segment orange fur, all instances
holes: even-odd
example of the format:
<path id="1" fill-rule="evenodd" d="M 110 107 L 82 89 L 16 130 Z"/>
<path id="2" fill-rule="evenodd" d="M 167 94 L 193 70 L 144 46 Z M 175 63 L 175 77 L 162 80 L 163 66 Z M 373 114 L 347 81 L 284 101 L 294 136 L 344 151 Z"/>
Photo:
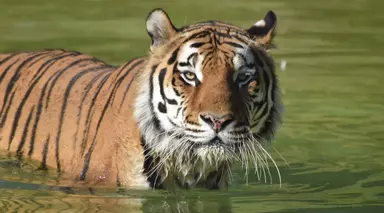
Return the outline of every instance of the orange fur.
<path id="1" fill-rule="evenodd" d="M 51 51 L 10 54 L 1 55 L 1 68 L 3 76 L 0 86 L 0 99 L 2 111 L 1 118 L 5 120 L 0 130 L 1 137 L 0 148 L 15 152 L 21 157 L 29 157 L 43 162 L 40 168 L 50 167 L 74 175 L 76 179 L 80 179 L 88 153 L 92 153 L 87 176 L 88 181 L 94 183 L 116 184 L 119 174 L 131 174 L 138 171 L 131 171 L 134 163 L 140 163 L 143 151 L 139 141 L 135 143 L 138 132 L 132 131 L 135 124 L 131 115 L 131 110 L 119 110 L 124 90 L 133 77 L 144 65 L 144 58 L 134 60 L 122 70 L 108 65 L 92 57 L 74 52 L 57 50 Z M 136 185 L 134 177 L 119 179 L 122 185 Z M 123 74 L 139 61 L 143 61 L 140 65 L 136 66 L 134 71 L 123 78 Z M 137 82 L 133 82 L 132 88 L 127 95 L 127 101 L 134 95 Z M 130 103 L 125 102 L 121 109 L 132 109 Z M 46 142 L 48 144 L 46 156 L 44 152 Z M 121 87 L 114 87 L 119 80 Z M 93 142 L 95 151 L 90 151 Z M 57 152 L 59 156 L 59 165 L 56 157 Z M 124 141 L 134 141 L 131 143 L 121 143 Z M 16 76 L 17 80 L 11 81 Z M 58 77 L 56 83 L 54 77 Z M 18 122 L 14 122 L 18 116 Z M 43 158 L 46 158 L 45 166 Z M 13 131 L 15 136 L 11 137 Z M 69 84 L 73 80 L 73 85 Z"/>
<path id="2" fill-rule="evenodd" d="M 19 158 L 30 158 L 41 162 L 40 170 L 51 167 L 70 176 L 71 180 L 82 181 L 88 184 L 109 185 L 119 185 L 127 187 L 142 187 L 157 186 L 149 167 L 164 156 L 158 153 L 147 153 L 146 143 L 149 136 L 142 130 L 153 122 L 140 127 L 141 119 L 153 119 L 136 116 L 135 111 L 147 111 L 152 103 L 158 110 L 166 112 L 175 100 L 168 100 L 169 103 L 156 103 L 145 94 L 149 88 L 155 92 L 172 89 L 182 97 L 186 104 L 184 122 L 199 124 L 201 115 L 228 115 L 239 123 L 249 123 L 249 116 L 245 105 L 246 97 L 255 95 L 259 84 L 264 81 L 252 81 L 249 86 L 238 88 L 232 84 L 235 68 L 232 60 L 236 55 L 236 44 L 245 42 L 264 63 L 265 77 L 274 82 L 273 63 L 266 53 L 265 47 L 271 42 L 273 28 L 262 35 L 249 35 L 247 31 L 231 25 L 218 22 L 208 22 L 188 26 L 182 29 L 175 29 L 165 12 L 155 10 L 148 19 L 147 28 L 153 42 L 149 56 L 134 59 L 118 67 L 113 67 L 93 57 L 76 52 L 60 50 L 0 54 L 0 148 L 17 154 Z M 181 72 L 176 72 L 174 68 L 180 49 L 187 41 L 202 45 L 197 50 L 207 58 L 200 64 L 204 79 L 201 84 L 193 86 L 186 83 Z M 195 177 L 197 173 L 207 182 L 223 181 L 225 186 L 227 178 L 222 170 L 212 167 L 206 169 L 206 174 L 201 174 L 202 171 L 188 172 L 182 178 L 192 177 L 192 181 L 199 182 Z M 178 173 L 171 169 L 171 174 L 165 168 L 159 168 L 156 174 L 171 181 L 180 178 Z M 170 158 L 172 162 L 167 162 L 171 167 L 176 165 L 175 158 Z M 266 127 L 267 135 L 274 129 Z M 192 64 L 201 63 L 195 57 Z M 148 99 L 150 103 L 143 102 L 140 98 Z M 195 161 L 191 158 L 188 163 L 192 165 Z M 159 85 L 152 85 L 156 78 Z M 220 168 L 226 168 L 220 160 Z"/>

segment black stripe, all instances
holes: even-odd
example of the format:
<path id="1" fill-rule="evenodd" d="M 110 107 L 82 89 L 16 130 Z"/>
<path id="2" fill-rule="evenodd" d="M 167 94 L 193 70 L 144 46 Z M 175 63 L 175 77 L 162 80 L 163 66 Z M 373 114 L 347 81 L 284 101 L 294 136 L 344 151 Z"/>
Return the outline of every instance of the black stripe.
<path id="1" fill-rule="evenodd" d="M 164 187 L 162 183 L 158 183 L 157 180 L 158 179 L 162 179 L 161 175 L 157 171 L 157 170 L 154 171 L 153 169 L 157 166 L 159 159 L 153 157 L 148 153 L 152 153 L 151 152 L 150 148 L 146 145 L 145 139 L 142 137 L 141 138 L 141 146 L 143 147 L 144 153 L 144 157 L 145 157 L 143 165 L 143 173 L 147 176 L 147 180 L 152 188 L 163 189 Z"/>
<path id="2" fill-rule="evenodd" d="M 47 52 L 39 52 L 35 54 L 40 54 L 38 55 L 43 57 L 35 58 L 35 60 L 31 61 L 30 62 L 27 67 L 28 68 L 32 66 L 30 65 L 32 65 L 40 61 L 41 61 L 41 59 L 47 56 L 49 56 Z"/>
<path id="3" fill-rule="evenodd" d="M 17 129 L 19 120 L 22 113 L 23 108 L 29 97 L 36 85 L 48 69 L 50 67 L 47 67 L 43 72 L 42 69 L 40 69 L 38 70 L 35 75 L 36 76 L 35 80 L 31 82 L 29 87 L 22 100 L 17 109 L 16 114 L 15 112 L 13 123 L 9 140 L 10 145 L 11 144 L 15 134 L 16 130 Z M 39 72 L 42 71 L 41 73 Z"/>
<path id="4" fill-rule="evenodd" d="M 126 87 L 123 95 L 123 98 L 120 105 L 119 110 L 120 110 L 122 106 L 125 101 L 127 93 L 128 93 L 129 89 L 131 86 L 132 82 L 136 79 L 138 73 L 139 73 L 138 69 Z"/>
<path id="5" fill-rule="evenodd" d="M 273 128 L 274 121 L 273 118 L 276 114 L 277 113 L 275 105 L 274 104 L 270 110 L 268 109 L 269 105 L 267 104 L 266 108 L 268 115 L 264 124 L 260 130 L 258 134 L 258 136 L 265 138 L 266 140 L 270 140 L 273 133 L 274 133 L 272 128 Z M 271 95 L 272 101 L 274 101 L 274 93 L 277 89 L 277 80 L 274 71 L 274 65 L 268 63 L 270 70 L 272 79 L 269 79 L 267 83 L 266 81 L 266 85 L 272 84 Z M 266 90 L 268 90 L 268 86 L 266 86 Z"/>
<path id="6" fill-rule="evenodd" d="M 198 48 L 204 45 L 205 44 L 207 43 L 203 42 L 196 42 L 198 43 L 194 43 L 189 46 L 192 48 Z"/>
<path id="7" fill-rule="evenodd" d="M 164 91 L 164 80 L 167 69 L 165 68 L 164 68 L 160 71 L 159 76 L 159 80 L 160 92 L 165 104 L 165 101 L 169 104 L 173 105 L 177 105 L 177 101 L 174 99 L 168 99 L 165 94 Z"/>
<path id="8" fill-rule="evenodd" d="M 180 92 L 176 89 L 176 79 L 177 78 L 173 77 L 171 82 L 173 90 L 175 93 L 175 95 L 179 97 L 180 96 Z"/>
<path id="9" fill-rule="evenodd" d="M 106 80 L 109 76 L 107 78 L 103 79 L 103 81 L 99 87 L 95 95 L 92 100 L 90 108 L 87 115 L 86 124 L 85 123 L 86 128 L 84 131 L 84 135 L 81 146 L 81 154 L 83 155 L 85 150 L 87 139 L 88 141 L 88 137 L 90 126 L 90 120 L 92 116 L 93 118 L 93 109 L 97 96 L 100 91 Z M 117 90 L 117 89 L 125 78 L 130 72 L 133 69 L 140 64 L 145 60 L 140 60 L 132 65 L 124 74 L 123 76 L 119 78 L 119 75 L 123 72 L 126 67 L 138 59 L 134 59 L 124 65 L 118 72 L 116 76 L 117 81 L 113 84 L 114 86 L 111 97 L 115 98 L 114 97 Z"/>
<path id="10" fill-rule="evenodd" d="M 64 53 L 59 55 L 58 55 L 45 61 L 44 64 L 41 65 L 37 72 L 36 71 L 31 81 L 30 82 L 34 81 L 37 77 L 40 72 L 40 70 L 42 70 L 44 68 L 51 62 L 57 63 L 57 62 L 66 58 L 66 57 L 77 56 L 77 54 L 73 53 L 68 53 L 70 54 Z M 50 63 L 49 68 L 51 65 Z M 47 67 L 46 69 L 48 69 Z"/>
<path id="11" fill-rule="evenodd" d="M 82 63 L 83 62 L 87 62 L 87 61 L 91 62 L 96 60 L 93 58 L 81 58 L 83 59 L 79 59 L 75 61 L 74 61 L 70 64 L 61 70 L 56 73 L 55 75 L 56 75 L 52 82 L 50 87 L 48 91 L 48 93 L 45 104 L 45 109 L 47 109 L 50 103 L 50 100 L 51 94 L 53 90 L 54 86 L 56 86 L 56 83 L 61 76 L 67 71 L 71 71 L 73 69 L 70 69 Z M 75 70 L 74 68 L 73 70 Z"/>
<path id="12" fill-rule="evenodd" d="M 88 94 L 97 80 L 108 72 L 101 72 L 101 73 L 97 75 L 93 78 L 91 80 L 87 85 L 84 92 L 83 91 L 83 96 L 79 108 L 78 106 L 79 111 L 77 115 L 77 119 L 76 124 L 77 128 L 73 138 L 75 139 L 73 140 L 76 146 L 76 144 L 78 136 L 78 134 L 80 126 L 80 121 L 82 117 L 81 116 L 83 111 L 83 107 L 85 103 L 86 98 L 88 98 Z"/>
<path id="13" fill-rule="evenodd" d="M 47 165 L 46 164 L 48 152 L 50 137 L 50 135 L 48 135 L 46 140 L 44 146 L 42 153 L 42 159 L 41 164 L 39 168 L 39 170 L 45 170 L 47 169 Z"/>
<path id="14" fill-rule="evenodd" d="M 224 42 L 222 43 L 227 44 L 236 48 L 240 48 L 243 49 L 243 46 L 237 43 L 233 42 Z"/>
<path id="15" fill-rule="evenodd" d="M 266 74 L 266 70 L 263 70 L 264 74 L 263 72 L 263 77 L 265 78 L 263 78 L 265 85 L 265 94 L 264 92 L 266 99 L 268 99 L 268 93 L 269 95 L 268 91 L 269 92 L 268 90 L 271 83 L 271 81 L 274 81 L 271 79 L 269 79 L 269 76 L 267 72 Z M 265 100 L 267 101 L 269 100 Z"/>
<path id="16" fill-rule="evenodd" d="M 24 60 L 16 69 L 14 74 L 10 80 L 8 85 L 7 86 L 4 97 L 2 107 L 0 111 L 0 116 L 4 116 L 4 114 L 3 113 L 8 101 L 9 97 L 10 94 L 20 76 L 20 72 L 24 66 L 30 62 L 30 61 L 39 56 L 43 54 L 41 52 L 40 54 L 36 54 Z M 7 116 L 6 114 L 5 116 Z"/>
<path id="17" fill-rule="evenodd" d="M 195 64 L 191 64 L 190 61 L 190 59 L 197 56 L 198 54 L 199 53 L 194 53 L 190 55 L 187 57 L 187 64 L 188 62 L 191 66 L 195 67 Z"/>
<path id="18" fill-rule="evenodd" d="M 97 88 L 97 89 L 91 101 L 90 108 L 89 106 L 88 112 L 86 118 L 85 128 L 83 133 L 83 137 L 81 145 L 81 155 L 83 155 L 85 151 L 86 145 L 87 139 L 88 141 L 88 136 L 91 125 L 91 119 L 93 116 L 95 103 L 97 98 L 98 98 L 98 94 L 99 94 L 104 85 L 107 81 L 111 75 L 113 73 L 108 73 L 101 81 Z"/>
<path id="19" fill-rule="evenodd" d="M 249 42 L 250 44 L 250 40 L 246 40 L 240 37 L 236 34 L 234 34 L 233 37 L 240 41 L 240 42 L 248 44 Z M 241 36 L 243 36 L 247 38 L 249 38 L 247 36 L 243 35 Z"/>
<path id="20" fill-rule="evenodd" d="M 16 152 L 19 159 L 21 159 L 23 152 L 22 150 L 24 146 L 28 132 L 30 123 L 31 122 L 33 111 L 34 113 L 35 106 L 33 106 L 30 112 L 23 130 L 22 137 L 19 144 Z"/>
<path id="21" fill-rule="evenodd" d="M 181 62 L 180 61 L 179 66 L 184 67 L 189 66 L 191 65 L 187 62 Z"/>
<path id="22" fill-rule="evenodd" d="M 115 97 L 120 86 L 125 79 L 131 72 L 133 70 L 139 65 L 143 63 L 145 61 L 143 60 L 139 60 L 130 67 L 129 68 L 129 69 L 125 71 L 124 75 L 123 75 L 119 78 L 118 79 L 114 85 L 113 83 L 114 88 L 113 89 L 113 96 L 111 100 L 112 100 L 113 103 L 115 98 Z M 119 72 L 121 73 L 124 71 L 122 70 Z M 132 62 L 133 64 L 133 61 Z"/>
<path id="23" fill-rule="evenodd" d="M 210 35 L 210 31 L 209 30 L 205 30 L 205 31 L 198 32 L 192 35 L 182 43 L 184 44 L 193 39 L 200 38 L 202 38 Z"/>
<path id="24" fill-rule="evenodd" d="M 47 87 L 52 79 L 55 75 L 51 75 L 44 85 L 41 93 L 40 96 L 37 108 L 35 119 L 32 130 L 28 155 L 30 158 L 33 153 L 34 149 L 34 144 L 38 125 L 42 111 L 43 103 L 43 99 L 45 95 Z M 45 73 L 49 68 L 62 59 L 71 56 L 75 53 L 71 53 L 66 55 L 61 55 L 57 57 L 49 59 L 43 64 L 41 66 L 36 73 L 37 74 L 38 73 L 45 68 L 43 72 L 41 73 Z M 48 63 L 53 62 L 50 64 Z"/>
<path id="25" fill-rule="evenodd" d="M 200 136 L 188 135 L 187 135 L 188 138 L 193 139 L 199 139 L 204 138 Z M 189 123 L 189 122 L 188 121 L 188 123 Z"/>
<path id="26" fill-rule="evenodd" d="M 119 77 L 121 73 L 125 70 L 126 67 L 130 65 L 137 60 L 141 58 L 135 58 L 126 63 L 122 66 L 118 68 L 117 67 L 118 74 L 116 76 L 116 82 L 120 79 Z M 127 69 L 129 70 L 132 68 Z M 143 60 L 142 58 L 141 60 Z"/>
<path id="27" fill-rule="evenodd" d="M 155 111 L 154 113 L 153 96 L 154 89 L 153 80 L 154 74 L 158 66 L 159 65 L 156 65 L 152 67 L 152 69 L 149 80 L 150 87 L 149 96 L 149 105 L 151 112 L 152 116 L 153 114 L 152 122 L 157 130 L 159 130 L 161 129 L 160 125 L 160 121 L 159 120 L 156 116 Z"/>
<path id="28" fill-rule="evenodd" d="M 206 132 L 204 130 L 196 129 L 187 128 L 184 130 L 190 131 L 196 133 Z"/>
<path id="29" fill-rule="evenodd" d="M 112 102 L 112 100 L 121 83 L 132 69 L 136 68 L 135 67 L 143 62 L 143 60 L 137 62 L 131 67 L 126 72 L 115 84 L 109 97 L 103 109 L 99 119 L 97 123 L 96 130 L 90 147 L 85 155 L 84 164 L 82 171 L 80 175 L 80 180 L 85 180 L 88 171 L 91 158 L 94 149 L 96 145 L 96 140 L 98 133 L 100 127 L 106 112 L 108 108 Z"/>
<path id="30" fill-rule="evenodd" d="M 43 98 L 44 98 L 48 83 L 46 83 L 43 88 L 40 96 L 39 101 L 37 108 L 37 110 L 34 122 L 32 129 L 32 131 L 29 148 L 28 156 L 31 157 L 32 153 L 33 155 L 35 139 L 38 125 L 42 111 L 43 103 Z M 51 78 L 47 81 L 48 82 L 49 82 Z M 51 77 L 53 77 L 52 75 Z"/>
<path id="31" fill-rule="evenodd" d="M 3 116 L 1 121 L 0 123 L 0 127 L 1 129 L 7 120 L 8 113 L 10 109 L 10 106 L 12 106 L 13 99 L 15 94 L 15 91 L 13 91 L 10 98 L 9 103 L 6 108 L 5 111 L 4 116 Z M 8 149 L 9 151 L 9 146 Z"/>
<path id="32" fill-rule="evenodd" d="M 128 62 L 123 66 L 122 67 L 117 69 L 116 72 L 118 71 L 119 72 L 115 75 L 116 77 L 116 82 L 113 84 L 111 85 L 115 85 L 115 83 L 118 83 L 121 78 L 122 77 L 119 77 L 121 73 L 123 73 L 124 72 L 126 67 L 130 65 L 134 62 L 138 60 L 139 59 L 140 59 L 140 58 L 136 58 L 134 59 L 133 59 Z M 130 68 L 129 68 L 125 74 L 130 71 L 132 67 Z M 139 62 L 144 60 L 145 59 L 141 59 Z M 133 66 L 135 66 L 134 64 Z"/>
<path id="33" fill-rule="evenodd" d="M 179 114 L 182 107 L 178 107 L 176 114 L 176 116 L 177 118 Z"/>
<path id="34" fill-rule="evenodd" d="M 179 126 L 175 123 L 167 116 L 168 122 L 170 122 L 173 126 L 177 127 L 175 126 Z"/>
<path id="35" fill-rule="evenodd" d="M 201 29 L 205 27 L 219 26 L 222 29 L 226 27 L 228 35 L 231 31 L 234 34 L 239 34 L 245 36 L 246 36 L 245 32 L 237 27 L 230 24 L 225 23 L 217 21 L 212 20 L 210 21 L 206 21 L 202 22 L 192 25 L 185 26 L 180 29 L 181 31 L 182 29 L 183 33 Z M 212 30 L 212 28 L 207 28 L 204 30 Z"/>
<path id="36" fill-rule="evenodd" d="M 123 105 L 124 102 L 126 97 L 127 97 L 127 94 L 129 90 L 129 88 L 131 88 L 132 83 L 136 78 L 139 70 L 136 70 L 136 71 L 131 79 L 128 83 L 128 84 L 125 88 L 123 96 L 123 99 L 120 104 L 119 111 Z M 130 72 L 139 65 L 143 62 L 145 61 L 143 59 L 143 61 L 139 63 L 132 66 L 127 72 Z"/>
<path id="37" fill-rule="evenodd" d="M 182 109 L 182 115 L 184 115 L 186 110 L 187 110 L 187 107 L 186 107 Z M 187 102 L 186 101 L 186 103 L 187 103 Z"/>
<path id="38" fill-rule="evenodd" d="M 232 56 L 237 54 L 237 52 L 238 51 L 229 49 L 226 49 L 222 50 L 222 51 L 227 58 L 231 58 Z"/>
<path id="39" fill-rule="evenodd" d="M 0 85 L 2 81 L 9 70 L 10 68 L 20 60 L 18 59 L 10 65 L 5 69 L 0 77 Z M 11 104 L 9 104 L 6 109 L 5 114 L 5 116 L 3 116 L 1 121 L 0 124 L 0 128 L 2 128 L 7 117 L 9 109 L 10 109 Z M 10 102 L 11 103 L 12 103 L 13 97 L 12 95 Z M 14 94 L 16 92 L 13 92 L 13 96 Z"/>
<path id="40" fill-rule="evenodd" d="M 10 101 L 9 105 L 8 105 L 3 117 L 2 116 L 2 121 L 0 123 L 0 129 L 3 126 L 6 120 L 8 114 L 9 108 L 12 104 L 13 96 L 12 99 Z M 35 78 L 40 72 L 43 67 L 51 61 L 56 60 L 56 58 L 54 58 L 49 60 L 41 66 L 35 74 L 34 78 L 32 79 L 36 79 Z M 60 57 L 64 57 L 66 56 L 62 56 Z"/>
<path id="41" fill-rule="evenodd" d="M 228 38 L 232 38 L 233 37 L 229 34 L 227 33 L 217 32 L 219 31 L 214 31 L 215 36 L 218 37 Z M 218 40 L 217 38 L 216 40 Z"/>
<path id="42" fill-rule="evenodd" d="M 164 91 L 163 85 L 165 76 L 167 70 L 168 69 L 165 68 L 161 69 L 161 70 L 159 74 L 159 78 L 158 76 L 160 90 L 161 96 L 164 102 L 162 106 L 164 107 L 162 108 L 159 104 L 158 108 L 163 109 L 161 112 L 166 113 L 167 109 L 166 108 L 165 101 L 166 97 Z"/>
<path id="43" fill-rule="evenodd" d="M 164 113 L 164 114 L 167 113 L 167 109 L 164 103 L 160 102 L 158 104 L 158 108 L 159 112 Z"/>
<path id="44" fill-rule="evenodd" d="M 121 187 L 121 184 L 119 172 L 119 168 L 117 168 L 117 170 L 116 174 L 117 172 L 116 177 L 116 183 L 117 187 Z M 116 151 L 115 155 L 116 153 L 116 156 L 118 156 L 118 152 Z"/>
<path id="45" fill-rule="evenodd" d="M 64 122 L 64 118 L 68 101 L 69 96 L 72 89 L 75 83 L 83 76 L 88 73 L 98 71 L 107 68 L 103 65 L 101 65 L 101 66 L 89 68 L 80 72 L 74 76 L 68 84 L 65 91 L 64 96 L 63 102 L 59 119 L 58 131 L 56 137 L 56 142 L 55 153 L 57 165 L 57 169 L 59 173 L 61 170 L 60 160 L 59 151 L 59 144 L 62 130 L 62 126 Z"/>
<path id="46" fill-rule="evenodd" d="M 17 59 L 17 60 L 12 63 L 13 64 L 8 65 L 8 66 L 2 73 L 0 77 L 0 85 L 3 80 L 5 76 L 8 72 L 13 66 L 13 65 L 17 63 L 20 59 Z"/>
<path id="47" fill-rule="evenodd" d="M 254 56 L 256 64 L 260 66 L 260 67 L 264 67 L 265 65 L 263 61 L 265 61 L 261 58 L 260 53 L 259 55 L 256 51 L 252 54 L 254 54 Z"/>
<path id="48" fill-rule="evenodd" d="M 192 121 L 186 120 L 186 123 L 189 124 L 199 126 L 200 124 L 196 122 Z"/>
<path id="49" fill-rule="evenodd" d="M 172 55 L 169 59 L 167 63 L 169 64 L 167 65 L 170 65 L 174 63 L 176 61 L 179 50 L 179 48 L 177 48 L 177 49 L 173 51 Z"/>
<path id="50" fill-rule="evenodd" d="M 236 131 L 235 134 L 231 134 L 233 137 L 234 135 L 236 139 L 237 137 L 238 139 L 239 135 L 248 134 L 249 132 L 249 130 L 247 129 L 242 129 L 244 130 Z M 237 126 L 236 124 L 236 128 L 238 126 L 238 127 L 246 125 L 244 126 L 248 125 L 246 123 L 242 123 L 241 125 L 238 124 Z"/>
<path id="51" fill-rule="evenodd" d="M 269 109 L 268 110 L 268 105 L 267 103 L 263 110 L 261 114 L 260 113 L 260 117 L 256 118 L 254 116 L 257 114 L 255 113 L 254 115 L 252 120 L 259 119 L 263 117 L 263 116 L 267 114 Z M 255 124 L 251 125 L 251 128 L 253 128 L 258 125 L 258 123 L 253 123 Z"/>
<path id="52" fill-rule="evenodd" d="M 212 57 L 213 59 L 212 52 L 208 52 L 210 53 L 207 53 L 204 61 L 202 65 L 202 70 L 204 70 L 207 68 L 205 67 L 212 63 Z"/>
<path id="53" fill-rule="evenodd" d="M 19 53 L 15 52 L 17 53 L 12 53 L 12 54 L 5 58 L 1 61 L 0 62 L 0 66 L 4 63 L 5 63 L 14 57 L 19 55 L 24 53 Z"/>
<path id="54" fill-rule="evenodd" d="M 96 140 L 98 133 L 100 127 L 103 119 L 107 110 L 110 105 L 111 101 L 112 98 L 114 93 L 112 91 L 107 101 L 102 110 L 101 115 L 97 123 L 96 130 L 90 147 L 88 150 L 88 151 L 85 156 L 84 165 L 80 176 L 80 180 L 85 180 L 89 167 L 90 162 L 92 154 L 96 145 Z"/>
<path id="55" fill-rule="evenodd" d="M 50 52 L 45 52 L 43 56 L 43 57 L 40 58 L 32 62 L 28 65 L 28 68 L 32 67 L 32 66 L 38 62 L 42 61 L 42 59 L 47 57 L 51 57 L 52 56 L 48 53 Z"/>

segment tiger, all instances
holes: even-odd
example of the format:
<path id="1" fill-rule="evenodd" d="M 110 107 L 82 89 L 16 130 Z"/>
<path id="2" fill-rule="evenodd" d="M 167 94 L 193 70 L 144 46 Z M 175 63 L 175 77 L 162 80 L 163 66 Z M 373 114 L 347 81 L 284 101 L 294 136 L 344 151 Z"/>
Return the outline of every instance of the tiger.
<path id="1" fill-rule="evenodd" d="M 232 167 L 235 163 L 260 163 L 267 154 L 263 144 L 270 144 L 275 137 L 281 118 L 282 103 L 273 59 L 268 52 L 273 46 L 276 33 L 277 17 L 273 11 L 268 11 L 265 17 L 246 29 L 227 23 L 211 20 L 176 28 L 167 13 L 160 7 L 151 11 L 145 20 L 146 30 L 151 42 L 147 55 L 135 58 L 118 66 L 114 66 L 92 56 L 75 51 L 59 49 L 0 53 L 0 148 L 13 154 L 21 160 L 33 160 L 39 163 L 36 171 L 52 169 L 63 175 L 67 175 L 72 182 L 100 186 L 146 189 L 187 189 L 199 187 L 210 189 L 227 189 Z"/>

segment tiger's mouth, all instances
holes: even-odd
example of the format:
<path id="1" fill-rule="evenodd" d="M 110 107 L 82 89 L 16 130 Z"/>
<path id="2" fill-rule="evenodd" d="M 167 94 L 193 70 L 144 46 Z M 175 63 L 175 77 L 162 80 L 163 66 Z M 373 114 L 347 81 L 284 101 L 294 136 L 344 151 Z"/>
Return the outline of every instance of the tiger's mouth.
<path id="1" fill-rule="evenodd" d="M 215 136 L 212 140 L 208 141 L 209 142 L 204 144 L 204 145 L 209 146 L 225 145 L 224 141 L 217 136 Z"/>
<path id="2" fill-rule="evenodd" d="M 222 147 L 226 147 L 229 145 L 225 143 L 223 143 L 225 142 L 218 137 L 216 137 L 211 140 L 207 142 L 202 143 L 198 143 L 191 141 L 190 142 L 194 149 L 207 148 L 213 148 L 218 147 L 216 148 Z"/>
<path id="3" fill-rule="evenodd" d="M 238 147 L 242 145 L 244 143 L 241 141 L 231 141 L 227 142 L 222 139 L 218 136 L 215 136 L 214 138 L 206 142 L 202 143 L 196 143 L 191 141 L 191 143 L 193 143 L 194 148 L 204 149 L 205 148 L 212 149 L 216 148 L 220 149 L 229 150 L 235 151 Z"/>
<path id="4" fill-rule="evenodd" d="M 210 136 L 203 136 L 199 138 L 195 141 L 193 137 L 187 134 L 185 134 L 186 137 L 190 137 L 191 138 L 190 142 L 198 145 L 199 146 L 227 146 L 229 147 L 233 146 L 240 145 L 247 142 L 248 141 L 254 141 L 253 133 L 248 129 L 250 128 L 245 128 L 245 130 L 239 131 L 234 132 L 234 131 L 221 132 L 209 135 Z"/>

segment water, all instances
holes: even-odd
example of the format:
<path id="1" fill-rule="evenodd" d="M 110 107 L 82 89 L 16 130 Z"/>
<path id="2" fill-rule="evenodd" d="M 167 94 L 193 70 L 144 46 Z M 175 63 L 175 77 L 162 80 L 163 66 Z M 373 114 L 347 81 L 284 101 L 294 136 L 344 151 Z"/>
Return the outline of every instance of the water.
<path id="1" fill-rule="evenodd" d="M 166 8 L 176 26 L 211 19 L 225 20 L 246 28 L 262 17 L 270 8 L 277 13 L 279 20 L 276 41 L 278 48 L 271 52 L 276 60 L 285 106 L 284 123 L 273 146 L 271 153 L 280 168 L 282 183 L 280 187 L 276 171 L 270 166 L 274 182 L 259 180 L 256 175 L 250 174 L 248 180 L 244 179 L 244 172 L 239 166 L 234 169 L 233 182 L 229 190 L 224 192 L 200 190 L 182 191 L 176 193 L 128 191 L 116 193 L 115 189 L 98 189 L 91 191 L 86 188 L 79 188 L 72 192 L 55 187 L 55 174 L 32 174 L 33 165 L 19 165 L 4 152 L 0 152 L 0 212 L 104 212 L 218 212 L 222 213 L 275 212 L 295 213 L 308 212 L 384 212 L 384 89 L 382 69 L 384 62 L 384 34 L 382 10 L 384 3 L 380 0 L 328 0 L 318 1 L 296 0 L 271 0 L 267 1 L 245 0 L 144 1 L 58 0 L 54 1 L 0 0 L 0 52 L 49 48 L 62 48 L 76 50 L 93 55 L 112 64 L 120 64 L 132 57 L 145 54 L 150 40 L 145 32 L 144 21 L 148 12 L 155 7 Z M 286 61 L 285 69 L 279 70 L 281 61 Z M 288 162 L 288 166 L 275 150 Z"/>

